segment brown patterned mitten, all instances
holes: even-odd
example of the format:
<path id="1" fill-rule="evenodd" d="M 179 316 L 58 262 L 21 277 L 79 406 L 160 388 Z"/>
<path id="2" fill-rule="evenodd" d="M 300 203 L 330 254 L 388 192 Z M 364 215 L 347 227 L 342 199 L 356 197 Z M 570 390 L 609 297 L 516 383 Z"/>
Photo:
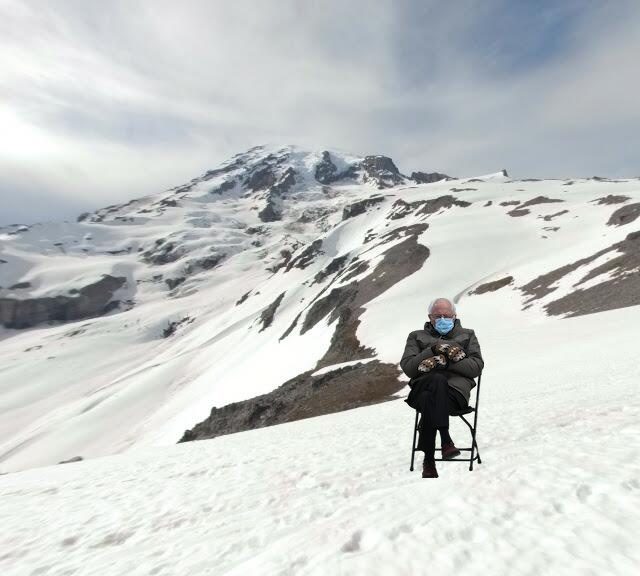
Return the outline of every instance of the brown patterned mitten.
<path id="1" fill-rule="evenodd" d="M 446 356 L 448 352 L 452 345 L 448 343 L 442 341 L 438 341 L 431 346 L 431 349 L 434 354 L 442 354 Z"/>
<path id="2" fill-rule="evenodd" d="M 425 359 L 418 365 L 418 371 L 426 373 L 438 367 L 446 367 L 447 363 L 446 357 L 440 353 L 436 355 Z"/>
<path id="3" fill-rule="evenodd" d="M 451 345 L 447 351 L 447 355 L 448 359 L 452 362 L 457 362 L 461 360 L 466 357 L 466 353 L 464 351 L 460 346 L 456 345 Z"/>

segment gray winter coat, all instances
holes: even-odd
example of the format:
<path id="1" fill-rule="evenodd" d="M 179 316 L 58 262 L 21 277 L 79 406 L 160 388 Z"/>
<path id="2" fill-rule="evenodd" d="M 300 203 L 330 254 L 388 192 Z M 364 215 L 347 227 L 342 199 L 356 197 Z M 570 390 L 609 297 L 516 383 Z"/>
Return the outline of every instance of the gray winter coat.
<path id="1" fill-rule="evenodd" d="M 424 373 L 418 371 L 418 365 L 425 359 L 434 355 L 431 349 L 432 345 L 439 341 L 456 343 L 462 347 L 467 355 L 464 359 L 457 362 L 449 362 L 447 369 L 441 368 L 435 369 L 442 372 L 447 376 L 449 385 L 463 394 L 468 404 L 471 390 L 477 384 L 474 380 L 483 370 L 484 364 L 478 340 L 473 330 L 464 328 L 460 325 L 460 320 L 456 318 L 452 330 L 445 335 L 440 335 L 429 322 L 425 322 L 424 329 L 410 332 L 407 338 L 405 349 L 400 364 L 404 373 L 413 380 Z M 412 380 L 408 383 L 412 388 Z"/>

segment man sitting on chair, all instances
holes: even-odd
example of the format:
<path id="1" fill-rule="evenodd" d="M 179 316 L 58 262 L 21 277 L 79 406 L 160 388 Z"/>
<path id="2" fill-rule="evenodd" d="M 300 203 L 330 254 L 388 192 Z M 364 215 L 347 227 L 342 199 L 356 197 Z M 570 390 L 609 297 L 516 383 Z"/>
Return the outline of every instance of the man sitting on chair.
<path id="1" fill-rule="evenodd" d="M 445 298 L 438 298 L 429 305 L 428 313 L 429 321 L 425 323 L 423 330 L 412 331 L 408 336 L 400 365 L 405 374 L 411 378 L 409 384 L 411 390 L 405 402 L 422 413 L 421 426 L 417 450 L 424 451 L 423 478 L 437 478 L 438 474 L 435 465 L 435 452 L 436 430 L 440 431 L 442 459 L 450 459 L 460 455 L 449 434 L 449 413 L 468 407 L 471 389 L 476 385 L 474 378 L 480 374 L 484 366 L 479 344 L 474 331 L 462 327 L 456 316 L 455 304 Z"/>

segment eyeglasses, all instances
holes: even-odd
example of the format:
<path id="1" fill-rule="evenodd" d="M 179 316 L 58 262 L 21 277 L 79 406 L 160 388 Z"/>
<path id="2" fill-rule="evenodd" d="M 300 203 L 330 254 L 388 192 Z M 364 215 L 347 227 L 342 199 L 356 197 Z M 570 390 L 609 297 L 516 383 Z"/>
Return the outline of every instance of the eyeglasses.
<path id="1" fill-rule="evenodd" d="M 439 315 L 430 314 L 429 317 L 432 318 L 436 319 L 441 318 L 453 319 L 455 316 L 456 315 L 452 315 L 438 314 Z"/>

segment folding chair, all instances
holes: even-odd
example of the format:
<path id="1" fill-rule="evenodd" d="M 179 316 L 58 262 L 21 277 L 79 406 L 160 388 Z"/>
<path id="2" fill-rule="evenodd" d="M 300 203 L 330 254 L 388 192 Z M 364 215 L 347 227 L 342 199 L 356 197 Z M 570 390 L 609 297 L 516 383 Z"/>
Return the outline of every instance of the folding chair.
<path id="1" fill-rule="evenodd" d="M 472 438 L 472 446 L 469 448 L 457 448 L 461 451 L 471 451 L 470 458 L 456 458 L 450 459 L 434 458 L 435 461 L 461 461 L 470 462 L 469 471 L 473 471 L 473 463 L 477 458 L 478 464 L 482 463 L 480 458 L 478 446 L 476 440 L 476 432 L 481 374 L 480 374 L 477 381 L 475 407 L 470 406 L 461 410 L 449 414 L 452 416 L 458 416 L 466 423 L 470 430 Z M 416 437 L 422 423 L 422 418 L 419 420 L 419 410 L 416 409 L 411 460 L 410 471 L 414 471 L 414 459 L 416 450 Z M 474 413 L 474 418 L 473 427 L 463 416 L 472 412 Z M 441 451 L 441 448 L 436 448 L 437 451 Z M 476 454 L 474 457 L 474 450 Z"/>

